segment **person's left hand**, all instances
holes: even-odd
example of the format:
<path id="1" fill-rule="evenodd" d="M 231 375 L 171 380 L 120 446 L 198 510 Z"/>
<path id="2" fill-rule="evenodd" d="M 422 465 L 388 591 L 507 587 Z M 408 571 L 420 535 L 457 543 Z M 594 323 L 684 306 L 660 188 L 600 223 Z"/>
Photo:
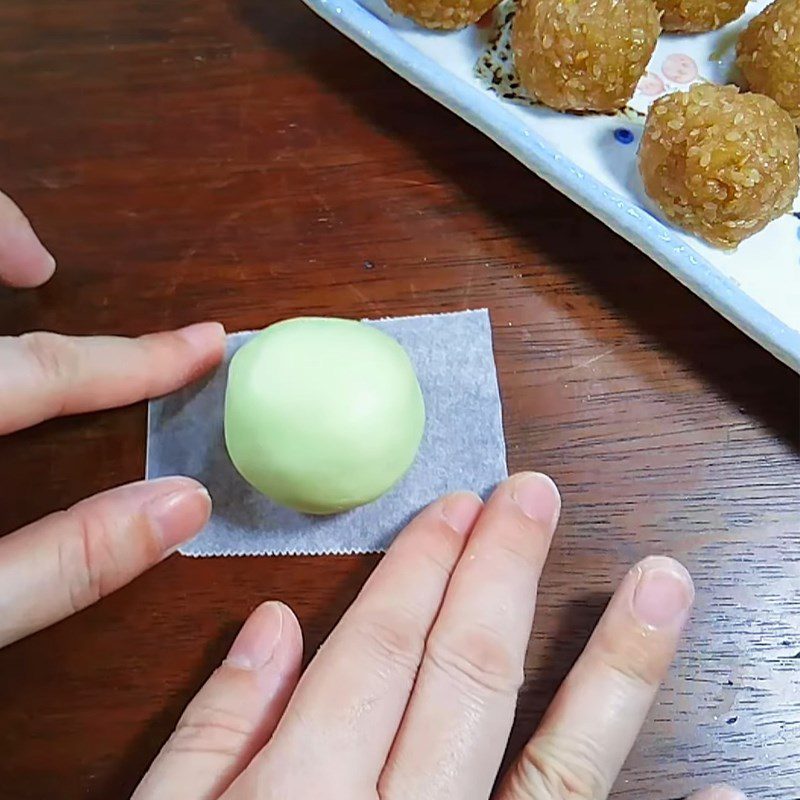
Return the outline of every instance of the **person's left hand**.
<path id="1" fill-rule="evenodd" d="M 211 501 L 204 487 L 191 479 L 179 477 L 136 483 L 107 491 L 0 538 L 0 647 L 72 614 L 123 585 L 165 557 L 200 530 L 210 515 Z M 218 323 L 203 323 L 175 331 L 129 339 L 113 337 L 71 337 L 39 332 L 16 337 L 0 337 L 0 436 L 54 417 L 125 405 L 176 390 L 220 363 L 224 350 L 224 329 Z M 38 240 L 23 215 L 8 198 L 0 194 L 0 282 L 28 288 L 48 280 L 55 264 Z"/>
<path id="2" fill-rule="evenodd" d="M 27 218 L 14 202 L 0 191 L 0 283 L 16 288 L 34 288 L 46 283 L 54 273 L 56 261 L 40 241 Z"/>

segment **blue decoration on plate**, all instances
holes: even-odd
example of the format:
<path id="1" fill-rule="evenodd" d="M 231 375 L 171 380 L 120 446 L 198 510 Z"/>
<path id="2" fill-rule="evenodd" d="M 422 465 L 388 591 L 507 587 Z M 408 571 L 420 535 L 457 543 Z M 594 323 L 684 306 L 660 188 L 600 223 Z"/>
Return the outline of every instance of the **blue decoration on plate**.
<path id="1" fill-rule="evenodd" d="M 626 128 L 617 128 L 614 132 L 614 137 L 616 141 L 624 145 L 628 145 L 634 142 L 635 137 L 632 131 Z"/>

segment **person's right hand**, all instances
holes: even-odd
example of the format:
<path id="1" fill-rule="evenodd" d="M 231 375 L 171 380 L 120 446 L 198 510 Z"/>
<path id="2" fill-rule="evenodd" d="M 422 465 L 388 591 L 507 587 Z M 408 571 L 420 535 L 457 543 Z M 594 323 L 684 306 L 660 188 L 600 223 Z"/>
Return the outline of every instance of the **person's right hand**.
<path id="1" fill-rule="evenodd" d="M 278 602 L 261 605 L 244 625 L 226 660 L 188 707 L 173 734 L 133 797 L 139 800 L 488 800 L 605 800 L 635 740 L 673 656 L 695 594 L 687 570 L 667 557 L 648 558 L 633 568 L 622 581 L 585 650 L 566 679 L 541 724 L 508 774 L 493 791 L 515 712 L 540 577 L 559 514 L 560 500 L 552 480 L 534 473 L 517 475 L 499 487 L 484 507 L 477 496 L 461 492 L 434 503 L 402 532 L 298 683 L 302 646 L 299 624 L 290 610 Z M 738 800 L 740 793 L 723 787 L 701 793 L 695 800 Z"/>

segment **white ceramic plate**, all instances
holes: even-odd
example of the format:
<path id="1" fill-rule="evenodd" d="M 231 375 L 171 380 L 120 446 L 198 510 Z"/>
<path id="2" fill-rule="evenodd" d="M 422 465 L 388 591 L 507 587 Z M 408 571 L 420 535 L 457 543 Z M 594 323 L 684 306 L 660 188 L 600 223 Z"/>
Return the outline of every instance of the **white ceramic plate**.
<path id="1" fill-rule="evenodd" d="M 493 26 L 477 26 L 455 33 L 431 33 L 392 13 L 382 0 L 304 0 L 316 13 L 413 84 L 475 126 L 543 178 L 638 247 L 710 305 L 796 371 L 800 371 L 800 218 L 787 214 L 730 253 L 717 250 L 663 222 L 646 199 L 640 185 L 635 157 L 643 122 L 634 113 L 615 117 L 562 115 L 540 107 L 502 98 L 476 73 L 476 64 L 486 54 Z M 681 88 L 698 79 L 726 82 L 730 78 L 736 37 L 748 19 L 765 7 L 767 0 L 752 1 L 744 18 L 719 31 L 695 36 L 662 36 L 648 72 L 630 105 L 641 112 L 657 94 Z"/>

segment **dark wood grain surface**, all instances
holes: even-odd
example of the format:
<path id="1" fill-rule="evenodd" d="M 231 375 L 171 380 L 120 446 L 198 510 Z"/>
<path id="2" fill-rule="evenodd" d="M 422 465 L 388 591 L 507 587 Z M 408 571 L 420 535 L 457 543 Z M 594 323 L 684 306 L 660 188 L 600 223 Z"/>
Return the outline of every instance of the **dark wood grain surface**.
<path id="1" fill-rule="evenodd" d="M 27 209 L 59 261 L 57 277 L 41 291 L 0 293 L 0 334 L 40 329 L 134 334 L 204 319 L 220 319 L 230 330 L 252 328 L 298 313 L 361 317 L 490 307 L 512 468 L 546 469 L 558 480 L 564 496 L 563 522 L 546 572 L 513 748 L 529 733 L 586 637 L 615 583 L 631 563 L 652 552 L 683 558 L 697 580 L 699 598 L 691 631 L 652 717 L 614 792 L 617 799 L 671 800 L 713 780 L 728 779 L 762 800 L 800 798 L 800 459 L 797 378 L 642 256 L 475 132 L 384 69 L 292 0 L 5 0 L 0 5 L 0 185 Z M 312 654 L 376 562 L 372 557 L 192 560 L 176 557 L 82 615 L 0 652 L 0 799 L 125 798 L 174 725 L 184 704 L 218 662 L 247 611 L 264 598 L 280 597 L 297 609 Z M 103 488 L 138 478 L 143 472 L 145 409 L 138 407 L 49 423 L 0 441 L 0 534 Z"/>

